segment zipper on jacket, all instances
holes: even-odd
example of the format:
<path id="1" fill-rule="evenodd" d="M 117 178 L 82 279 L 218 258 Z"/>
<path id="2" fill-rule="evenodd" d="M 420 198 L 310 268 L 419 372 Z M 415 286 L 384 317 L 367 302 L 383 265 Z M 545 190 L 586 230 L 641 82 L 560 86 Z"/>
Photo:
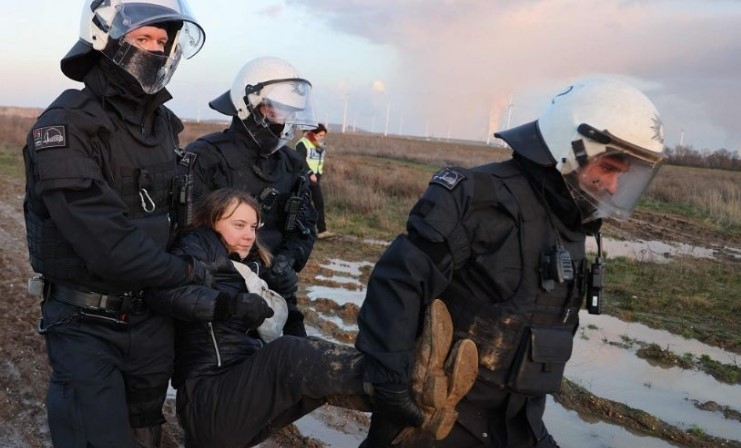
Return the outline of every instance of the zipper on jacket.
<path id="1" fill-rule="evenodd" d="M 221 363 L 222 364 L 220 355 L 217 342 L 215 336 L 212 323 L 208 322 L 209 331 L 212 341 L 217 359 L 217 367 L 221 367 Z"/>

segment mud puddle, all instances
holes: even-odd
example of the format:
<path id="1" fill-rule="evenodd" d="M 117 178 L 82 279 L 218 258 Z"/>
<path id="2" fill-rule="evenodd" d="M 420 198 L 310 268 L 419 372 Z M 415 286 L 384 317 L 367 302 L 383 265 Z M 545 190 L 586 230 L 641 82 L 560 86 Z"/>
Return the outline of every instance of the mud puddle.
<path id="1" fill-rule="evenodd" d="M 720 250 L 736 252 L 737 256 L 741 257 L 741 251 L 731 248 L 708 248 L 682 243 L 669 243 L 662 241 L 655 241 L 637 240 L 633 241 L 619 240 L 602 237 L 602 250 L 610 257 L 624 257 L 646 262 L 662 263 L 666 263 L 670 262 L 672 257 L 681 256 L 689 256 L 699 258 L 714 258 Z M 587 238 L 587 250 L 591 252 L 596 252 L 597 248 L 594 238 Z"/>

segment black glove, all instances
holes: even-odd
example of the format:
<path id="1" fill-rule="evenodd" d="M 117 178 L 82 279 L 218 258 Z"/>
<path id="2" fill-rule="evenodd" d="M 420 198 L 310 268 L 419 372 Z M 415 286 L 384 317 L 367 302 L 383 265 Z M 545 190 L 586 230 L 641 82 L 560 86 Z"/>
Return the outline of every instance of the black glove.
<path id="1" fill-rule="evenodd" d="M 252 329 L 259 327 L 265 319 L 273 316 L 274 312 L 260 295 L 251 293 L 230 294 L 221 291 L 216 298 L 214 313 L 214 319 L 219 320 L 227 318 L 233 318 L 241 320 L 245 325 Z"/>
<path id="2" fill-rule="evenodd" d="M 233 264 L 228 258 L 224 257 L 219 258 L 213 262 L 207 263 L 201 261 L 191 256 L 185 258 L 190 266 L 187 282 L 191 284 L 196 284 L 210 287 L 213 286 L 215 277 L 228 276 L 228 277 L 239 276 Z"/>
<path id="3" fill-rule="evenodd" d="M 395 422 L 407 426 L 412 426 L 417 427 L 421 426 L 424 420 L 424 415 L 410 394 L 409 386 L 404 384 L 387 383 L 385 384 L 374 384 L 374 389 L 372 397 L 374 405 L 373 410 L 374 416 L 377 414 L 382 419 Z"/>
<path id="4" fill-rule="evenodd" d="M 390 384 L 374 384 L 374 390 L 371 398 L 373 402 L 373 412 L 366 440 L 359 446 L 363 448 L 370 448 L 391 447 L 392 443 L 403 428 L 410 426 L 420 427 L 423 422 L 424 417 L 420 409 L 412 399 L 409 392 L 409 386 L 402 384 Z"/>
<path id="5" fill-rule="evenodd" d="M 294 296 L 298 289 L 298 277 L 293 267 L 293 261 L 284 255 L 278 255 L 273 261 L 271 266 L 263 272 L 261 276 L 272 290 L 284 297 Z"/>

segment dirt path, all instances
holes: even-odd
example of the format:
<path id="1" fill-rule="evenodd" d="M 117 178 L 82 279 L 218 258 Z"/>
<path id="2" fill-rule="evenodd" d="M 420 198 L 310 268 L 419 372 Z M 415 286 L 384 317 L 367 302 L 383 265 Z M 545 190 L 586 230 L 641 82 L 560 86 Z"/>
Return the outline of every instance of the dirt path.
<path id="1" fill-rule="evenodd" d="M 48 372 L 44 341 L 35 331 L 39 310 L 38 301 L 27 294 L 25 282 L 31 274 L 26 246 L 22 209 L 23 185 L 18 181 L 3 179 L 0 183 L 0 294 L 0 389 L 0 440 L 0 446 L 16 447 L 40 447 L 49 445 L 44 402 Z"/>

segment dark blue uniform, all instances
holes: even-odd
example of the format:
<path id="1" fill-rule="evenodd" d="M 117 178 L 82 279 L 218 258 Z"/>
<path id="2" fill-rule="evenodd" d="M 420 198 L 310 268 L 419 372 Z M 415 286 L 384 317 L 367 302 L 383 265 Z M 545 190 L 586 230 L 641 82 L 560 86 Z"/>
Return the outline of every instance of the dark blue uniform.
<path id="1" fill-rule="evenodd" d="M 172 369 L 173 329 L 171 319 L 151 314 L 142 303 L 141 290 L 152 286 L 174 286 L 188 281 L 189 267 L 185 261 L 166 252 L 170 236 L 170 187 L 176 172 L 177 135 L 183 127 L 175 115 L 161 104 L 171 98 L 166 91 L 144 96 L 135 80 L 103 58 L 85 75 L 85 90 L 67 90 L 43 113 L 32 129 L 24 152 L 27 182 L 24 208 L 30 257 L 33 269 L 44 276 L 44 297 L 40 327 L 45 334 L 52 372 L 48 394 L 48 414 L 52 439 L 55 447 L 134 447 L 135 443 L 131 428 L 142 434 L 153 431 L 143 439 L 158 440 L 159 426 L 164 420 L 161 410 Z"/>
<path id="2" fill-rule="evenodd" d="M 450 435 L 443 441 L 422 440 L 408 446 L 469 447 L 555 447 L 542 421 L 546 395 L 559 389 L 565 363 L 569 359 L 584 291 L 585 267 L 585 231 L 582 227 L 580 214 L 559 173 L 554 169 L 537 165 L 517 155 L 513 160 L 470 169 L 446 168 L 435 174 L 423 196 L 410 213 L 406 234 L 396 238 L 377 263 L 369 280 L 367 296 L 358 317 L 359 331 L 356 346 L 367 357 L 366 381 L 377 384 L 409 384 L 415 346 L 425 305 L 439 297 L 446 303 L 454 323 L 454 339 L 467 338 L 476 342 L 479 355 L 479 376 L 472 389 L 457 406 L 459 418 Z M 553 276 L 553 265 L 565 251 L 570 255 L 561 267 L 571 269 L 572 278 L 561 281 Z"/>

